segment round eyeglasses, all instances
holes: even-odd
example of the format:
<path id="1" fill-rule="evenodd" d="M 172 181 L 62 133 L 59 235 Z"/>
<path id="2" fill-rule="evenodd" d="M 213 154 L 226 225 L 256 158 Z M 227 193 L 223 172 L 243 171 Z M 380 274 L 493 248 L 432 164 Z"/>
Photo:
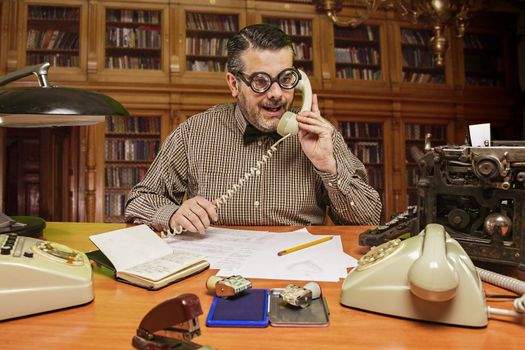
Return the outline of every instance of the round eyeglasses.
<path id="1" fill-rule="evenodd" d="M 276 79 L 272 79 L 272 78 L 268 73 L 264 72 L 256 72 L 252 74 L 247 78 L 245 76 L 243 72 L 235 72 L 234 74 L 238 77 L 248 86 L 256 93 L 263 93 L 267 91 L 271 86 L 276 81 L 280 87 L 284 89 L 290 89 L 295 88 L 301 79 L 301 75 L 297 68 L 293 67 L 285 69 L 278 74 Z"/>

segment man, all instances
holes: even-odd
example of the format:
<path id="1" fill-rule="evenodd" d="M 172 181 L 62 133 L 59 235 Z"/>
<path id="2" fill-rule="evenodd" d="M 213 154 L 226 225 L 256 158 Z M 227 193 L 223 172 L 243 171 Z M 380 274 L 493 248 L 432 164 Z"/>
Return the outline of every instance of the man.
<path id="1" fill-rule="evenodd" d="M 275 133 L 280 117 L 291 108 L 294 92 L 300 76 L 293 64 L 294 53 L 291 39 L 280 30 L 265 23 L 246 27 L 229 40 L 227 83 L 237 103 L 223 104 L 191 117 L 169 135 L 143 180 L 130 191 L 126 209 L 127 222 L 147 224 L 161 231 L 189 231 L 202 233 L 213 223 L 220 225 L 303 225 L 322 224 L 326 210 L 335 224 L 375 225 L 379 222 L 381 204 L 379 194 L 368 185 L 366 172 L 363 165 L 348 149 L 340 133 L 327 121 L 321 117 L 315 94 L 311 110 L 297 115 L 299 134 L 288 137 L 278 145 L 274 151 L 268 151 L 278 138 Z M 189 199 L 183 201 L 185 193 Z"/>

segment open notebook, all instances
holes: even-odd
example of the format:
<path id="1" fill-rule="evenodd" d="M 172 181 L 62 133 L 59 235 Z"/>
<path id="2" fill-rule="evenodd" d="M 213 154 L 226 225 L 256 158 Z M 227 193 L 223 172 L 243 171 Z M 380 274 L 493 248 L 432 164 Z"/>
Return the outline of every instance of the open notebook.
<path id="1" fill-rule="evenodd" d="M 95 235 L 89 236 L 90 240 L 101 250 L 87 253 L 88 257 L 96 262 L 113 270 L 117 280 L 129 283 L 149 289 L 155 290 L 209 268 L 209 263 L 202 254 L 180 250 L 174 250 L 146 225 L 139 225 Z"/>

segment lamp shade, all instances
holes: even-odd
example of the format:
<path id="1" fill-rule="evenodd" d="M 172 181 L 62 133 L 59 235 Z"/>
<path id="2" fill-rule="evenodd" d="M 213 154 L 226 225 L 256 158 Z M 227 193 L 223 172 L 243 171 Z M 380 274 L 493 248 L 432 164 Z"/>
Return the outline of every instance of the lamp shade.
<path id="1" fill-rule="evenodd" d="M 106 116 L 114 115 L 129 116 L 128 111 L 118 102 L 109 96 L 89 90 L 49 86 L 47 82 L 47 71 L 50 63 L 29 67 L 0 78 L 0 86 L 31 74 L 37 75 L 40 83 L 40 87 L 24 87 L 0 89 L 0 126 L 7 127 L 38 127 L 61 126 L 88 125 L 103 122 Z"/>

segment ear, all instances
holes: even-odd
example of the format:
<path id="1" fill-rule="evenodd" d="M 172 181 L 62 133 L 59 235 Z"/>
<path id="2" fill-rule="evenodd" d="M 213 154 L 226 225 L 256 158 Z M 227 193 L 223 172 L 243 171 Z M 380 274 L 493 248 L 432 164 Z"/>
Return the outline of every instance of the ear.
<path id="1" fill-rule="evenodd" d="M 237 97 L 239 93 L 239 89 L 238 82 L 236 78 L 232 73 L 228 72 L 227 71 L 226 79 L 232 95 L 232 97 L 236 98 Z"/>

